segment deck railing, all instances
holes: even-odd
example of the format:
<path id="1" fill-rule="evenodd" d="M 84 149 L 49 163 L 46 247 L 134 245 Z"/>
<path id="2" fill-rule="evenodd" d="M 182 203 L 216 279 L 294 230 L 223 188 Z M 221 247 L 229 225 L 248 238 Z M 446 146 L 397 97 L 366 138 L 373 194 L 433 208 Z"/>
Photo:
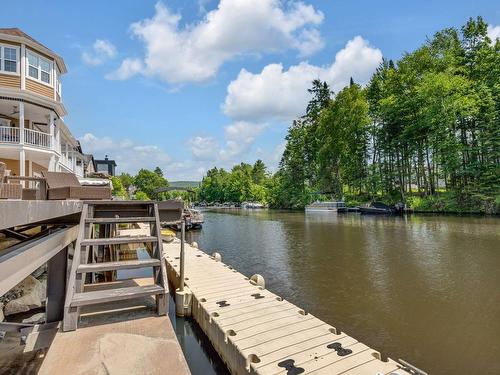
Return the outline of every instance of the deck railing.
<path id="1" fill-rule="evenodd" d="M 19 128 L 12 127 L 0 126 L 0 143 L 12 143 L 16 144 L 20 142 L 20 136 Z"/>
<path id="2" fill-rule="evenodd" d="M 27 145 L 38 147 L 46 149 L 51 149 L 51 138 L 50 134 L 34 130 L 28 129 L 24 129 L 24 143 Z M 0 126 L 0 143 L 21 144 L 21 134 L 20 129 L 16 127 L 12 127 Z"/>
<path id="3" fill-rule="evenodd" d="M 73 168 L 73 164 L 72 159 L 70 159 L 64 154 L 62 154 L 59 161 L 61 164 L 70 170 L 74 169 Z"/>
<path id="4" fill-rule="evenodd" d="M 50 134 L 37 131 L 29 129 L 24 129 L 25 144 L 27 144 L 44 148 L 50 149 L 51 147 L 51 138 Z"/>

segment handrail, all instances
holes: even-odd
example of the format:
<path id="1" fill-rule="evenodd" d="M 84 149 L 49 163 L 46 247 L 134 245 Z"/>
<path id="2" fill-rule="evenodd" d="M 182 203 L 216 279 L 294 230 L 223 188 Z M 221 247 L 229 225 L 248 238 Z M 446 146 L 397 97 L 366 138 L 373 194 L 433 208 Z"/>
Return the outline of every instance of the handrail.
<path id="1" fill-rule="evenodd" d="M 19 143 L 20 141 L 20 135 L 19 128 L 4 126 L 0 126 L 0 143 Z"/>
<path id="2" fill-rule="evenodd" d="M 49 149 L 51 148 L 51 134 L 35 130 L 24 128 L 24 143 L 32 146 L 36 146 Z M 0 126 L 0 143 L 4 143 L 21 144 L 21 136 L 20 128 L 4 126 Z"/>
<path id="3" fill-rule="evenodd" d="M 43 132 L 30 129 L 24 129 L 25 134 L 24 139 L 25 143 L 28 144 L 38 146 L 45 148 L 50 148 L 51 146 L 51 135 Z"/>

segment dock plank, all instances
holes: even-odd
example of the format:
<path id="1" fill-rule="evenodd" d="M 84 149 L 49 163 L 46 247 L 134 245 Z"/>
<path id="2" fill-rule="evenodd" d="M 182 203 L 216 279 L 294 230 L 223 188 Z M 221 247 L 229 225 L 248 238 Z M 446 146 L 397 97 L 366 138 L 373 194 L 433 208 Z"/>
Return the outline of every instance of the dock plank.
<path id="1" fill-rule="evenodd" d="M 286 374 L 290 372 L 282 362 L 293 358 L 295 366 L 302 368 L 303 374 L 358 374 L 355 369 L 359 369 L 359 374 L 385 374 L 397 370 L 396 374 L 402 375 L 410 373 L 397 366 L 396 362 L 390 360 L 386 362 L 379 360 L 379 353 L 341 331 L 338 335 L 334 326 L 328 324 L 275 294 L 250 282 L 249 278 L 244 276 L 232 267 L 221 262 L 216 261 L 199 250 L 186 244 L 185 249 L 185 284 L 193 293 L 193 315 L 233 374 Z M 163 245 L 169 279 L 176 286 L 179 281 L 180 255 L 180 244 L 178 240 Z M 343 348 L 350 349 L 352 353 L 340 356 L 335 349 L 327 346 L 334 343 L 341 343 Z"/>

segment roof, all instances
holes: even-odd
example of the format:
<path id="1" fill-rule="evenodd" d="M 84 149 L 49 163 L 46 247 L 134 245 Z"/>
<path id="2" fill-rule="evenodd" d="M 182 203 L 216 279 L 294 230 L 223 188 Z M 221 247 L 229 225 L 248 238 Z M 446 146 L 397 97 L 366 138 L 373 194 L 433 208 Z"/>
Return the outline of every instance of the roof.
<path id="1" fill-rule="evenodd" d="M 66 68 L 63 59 L 57 54 L 47 47 L 18 28 L 0 28 L 0 35 L 7 35 L 12 37 L 23 38 L 27 40 L 36 47 L 40 48 L 44 52 L 51 54 L 55 57 L 60 69 L 62 73 L 66 72 Z"/>
<path id="2" fill-rule="evenodd" d="M 105 164 L 117 166 L 116 162 L 113 160 L 109 159 L 105 160 L 101 159 L 101 160 L 94 159 L 94 161 L 96 165 L 99 164 Z"/>

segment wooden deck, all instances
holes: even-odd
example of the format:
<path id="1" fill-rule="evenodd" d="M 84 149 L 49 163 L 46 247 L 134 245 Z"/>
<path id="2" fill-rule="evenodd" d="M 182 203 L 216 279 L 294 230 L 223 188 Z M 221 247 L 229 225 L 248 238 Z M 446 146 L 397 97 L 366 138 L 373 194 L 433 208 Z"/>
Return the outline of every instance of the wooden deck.
<path id="1" fill-rule="evenodd" d="M 205 253 L 186 244 L 185 251 L 185 284 L 193 292 L 192 310 L 193 316 L 206 334 L 219 354 L 233 374 L 323 374 L 327 375 L 342 374 L 370 375 L 381 374 L 402 375 L 411 373 L 393 360 L 382 361 L 380 354 L 347 334 L 324 322 L 271 292 L 250 282 L 248 278 L 222 262 L 218 262 Z M 164 244 L 164 253 L 167 263 L 167 272 L 169 280 L 177 287 L 179 280 L 179 267 L 180 241 Z"/>

